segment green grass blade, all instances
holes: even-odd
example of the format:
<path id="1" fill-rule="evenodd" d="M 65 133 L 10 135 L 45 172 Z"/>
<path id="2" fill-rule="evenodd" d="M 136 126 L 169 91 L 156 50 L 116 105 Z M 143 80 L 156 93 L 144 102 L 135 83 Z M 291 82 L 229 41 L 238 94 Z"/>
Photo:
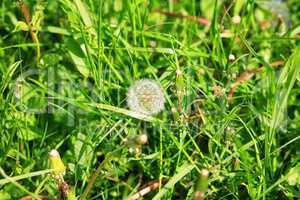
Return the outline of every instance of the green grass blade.
<path id="1" fill-rule="evenodd" d="M 159 193 L 154 196 L 153 200 L 158 200 L 162 198 L 169 190 L 173 190 L 172 189 L 177 182 L 180 181 L 180 180 L 194 169 L 194 165 L 188 164 L 189 163 L 185 163 L 178 168 L 178 173 L 175 174 L 166 184 L 161 190 Z"/>
<path id="2" fill-rule="evenodd" d="M 287 107 L 287 101 L 291 90 L 294 85 L 298 75 L 300 71 L 300 47 L 298 47 L 291 56 L 286 64 L 283 69 L 277 82 L 276 91 L 277 91 L 273 111 L 272 118 L 271 118 L 269 131 L 265 141 L 265 169 L 264 167 L 265 184 L 264 191 L 268 189 L 268 173 L 273 171 L 272 169 L 271 150 L 276 137 L 275 134 L 278 127 L 283 123 L 285 111 Z M 266 193 L 264 192 L 264 198 Z"/>

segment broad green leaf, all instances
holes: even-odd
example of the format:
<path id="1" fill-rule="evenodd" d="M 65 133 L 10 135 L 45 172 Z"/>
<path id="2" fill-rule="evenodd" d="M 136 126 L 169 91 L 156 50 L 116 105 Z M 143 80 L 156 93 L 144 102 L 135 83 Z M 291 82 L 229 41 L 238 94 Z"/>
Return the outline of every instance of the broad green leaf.
<path id="1" fill-rule="evenodd" d="M 68 51 L 77 69 L 84 77 L 88 77 L 90 73 L 90 72 L 85 62 L 86 55 L 85 54 L 81 48 L 77 41 L 72 38 L 68 38 L 70 39 L 66 40 L 66 45 L 69 51 Z"/>
<path id="2" fill-rule="evenodd" d="M 294 85 L 295 82 L 300 71 L 300 47 L 298 47 L 291 56 L 286 64 L 283 69 L 278 80 L 277 85 L 277 92 L 275 101 L 275 105 L 273 111 L 272 119 L 271 120 L 270 135 L 271 137 L 274 133 L 276 129 L 282 122 L 284 118 L 285 110 L 287 106 L 287 101 L 291 90 Z"/>
<path id="3" fill-rule="evenodd" d="M 18 133 L 18 137 L 24 140 L 29 141 L 36 139 L 42 136 L 39 135 L 39 134 L 27 127 L 28 128 L 22 127 L 21 127 L 19 132 L 16 133 Z"/>

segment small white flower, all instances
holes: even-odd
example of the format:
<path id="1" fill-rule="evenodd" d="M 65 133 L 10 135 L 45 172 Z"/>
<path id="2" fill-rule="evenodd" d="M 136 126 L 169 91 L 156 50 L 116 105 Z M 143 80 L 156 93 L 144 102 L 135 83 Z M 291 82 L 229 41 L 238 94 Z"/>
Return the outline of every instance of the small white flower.
<path id="1" fill-rule="evenodd" d="M 127 93 L 127 101 L 128 107 L 132 110 L 143 114 L 150 115 L 156 114 L 164 109 L 164 105 L 165 101 L 163 92 L 160 86 L 156 81 L 148 79 L 140 79 L 142 80 L 137 80 L 129 89 Z"/>
<path id="2" fill-rule="evenodd" d="M 150 41 L 150 45 L 153 49 L 154 48 L 157 46 L 157 42 L 152 40 Z"/>
<path id="3" fill-rule="evenodd" d="M 177 70 L 176 71 L 176 76 L 178 77 L 182 75 L 182 71 L 179 69 Z"/>
<path id="4" fill-rule="evenodd" d="M 201 174 L 201 176 L 206 177 L 210 176 L 209 175 L 209 171 L 206 169 L 202 169 Z"/>
<path id="5" fill-rule="evenodd" d="M 57 150 L 53 149 L 52 149 L 49 154 L 51 157 L 59 157 L 60 156 Z"/>
<path id="6" fill-rule="evenodd" d="M 232 22 L 235 24 L 239 24 L 241 21 L 241 17 L 238 15 L 232 17 Z"/>
<path id="7" fill-rule="evenodd" d="M 136 142 L 141 145 L 143 145 L 147 143 L 148 142 L 148 138 L 147 134 L 142 134 L 137 137 L 137 141 Z"/>
<path id="8" fill-rule="evenodd" d="M 175 53 L 173 49 L 168 49 L 169 54 L 174 54 Z"/>
<path id="9" fill-rule="evenodd" d="M 232 54 L 230 54 L 228 58 L 230 62 L 231 61 L 234 61 L 235 60 L 235 56 Z"/>

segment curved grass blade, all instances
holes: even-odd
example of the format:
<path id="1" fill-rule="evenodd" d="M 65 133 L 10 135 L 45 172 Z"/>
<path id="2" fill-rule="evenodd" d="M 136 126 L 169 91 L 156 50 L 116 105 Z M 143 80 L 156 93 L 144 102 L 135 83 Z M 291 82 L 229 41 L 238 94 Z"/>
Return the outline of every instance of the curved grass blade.
<path id="1" fill-rule="evenodd" d="M 186 163 L 185 163 L 178 168 L 178 173 L 173 176 L 160 191 L 160 192 L 155 195 L 153 199 L 154 200 L 158 200 L 162 198 L 165 194 L 173 188 L 175 184 L 194 169 L 195 165 L 190 164 Z"/>

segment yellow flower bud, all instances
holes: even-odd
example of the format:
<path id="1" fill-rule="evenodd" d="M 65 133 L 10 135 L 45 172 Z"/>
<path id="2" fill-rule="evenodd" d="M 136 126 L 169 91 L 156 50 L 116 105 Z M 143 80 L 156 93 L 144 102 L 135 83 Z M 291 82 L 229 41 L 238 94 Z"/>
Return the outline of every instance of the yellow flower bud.
<path id="1" fill-rule="evenodd" d="M 60 177 L 64 175 L 66 170 L 66 168 L 61 159 L 58 151 L 54 149 L 50 151 L 49 156 L 51 168 L 54 169 L 53 175 L 56 176 L 60 176 Z"/>

